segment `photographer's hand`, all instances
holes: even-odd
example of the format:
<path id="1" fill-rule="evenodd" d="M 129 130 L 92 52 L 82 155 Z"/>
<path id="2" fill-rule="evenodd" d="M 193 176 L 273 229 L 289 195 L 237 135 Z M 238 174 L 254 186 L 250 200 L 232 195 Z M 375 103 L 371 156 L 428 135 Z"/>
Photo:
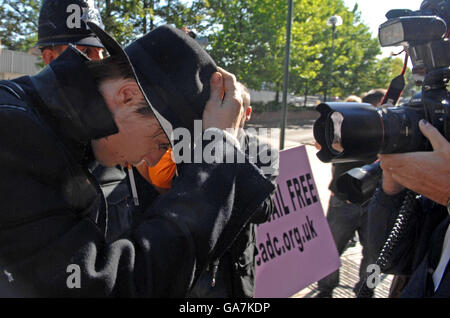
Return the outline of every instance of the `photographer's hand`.
<path id="1" fill-rule="evenodd" d="M 419 152 L 399 154 L 379 155 L 383 172 L 383 191 L 387 194 L 392 195 L 400 192 L 405 187 L 414 191 L 436 202 L 445 206 L 450 195 L 450 144 L 439 132 L 435 127 L 423 120 L 419 124 L 420 129 L 424 135 L 431 143 L 434 150 L 431 152 Z"/>

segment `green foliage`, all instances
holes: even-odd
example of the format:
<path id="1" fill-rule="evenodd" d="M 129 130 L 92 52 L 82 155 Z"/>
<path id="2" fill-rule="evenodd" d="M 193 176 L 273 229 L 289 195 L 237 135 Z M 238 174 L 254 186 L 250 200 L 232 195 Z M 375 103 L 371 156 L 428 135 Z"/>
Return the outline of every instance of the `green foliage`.
<path id="1" fill-rule="evenodd" d="M 0 0 L 0 32 L 2 45 L 10 49 L 22 51 L 26 51 L 33 46 L 37 39 L 37 31 L 39 11 L 42 1 L 43 0 L 23 0 L 19 1 L 7 0 Z"/>
<path id="2" fill-rule="evenodd" d="M 204 22 L 209 25 L 209 38 L 211 45 L 210 52 L 213 58 L 221 65 L 232 72 L 249 87 L 259 89 L 263 83 L 270 83 L 279 89 L 281 82 L 285 40 L 280 21 L 286 20 L 287 1 L 281 0 L 251 0 L 247 1 L 237 0 L 210 0 L 204 2 L 206 6 L 208 19 Z"/>
<path id="3" fill-rule="evenodd" d="M 415 81 L 412 75 L 412 73 L 410 69 L 408 69 L 406 73 L 405 79 L 406 81 L 406 85 L 402 95 L 403 97 L 408 98 L 413 97 L 416 93 L 420 91 L 420 87 L 418 86 L 416 86 Z"/>
<path id="4" fill-rule="evenodd" d="M 139 1 L 123 0 L 97 0 L 105 27 L 119 42 L 125 45 L 160 25 L 168 23 L 180 28 L 185 26 L 198 32 L 209 39 L 208 51 L 220 66 L 236 74 L 237 78 L 251 88 L 258 89 L 264 88 L 280 92 L 282 88 L 286 35 L 287 0 L 143 0 Z M 387 88 L 391 79 L 400 73 L 402 60 L 393 58 L 379 59 L 380 49 L 377 39 L 372 38 L 368 27 L 362 23 L 357 5 L 353 8 L 345 7 L 343 0 L 295 0 L 294 7 L 290 64 L 290 82 L 289 91 L 297 95 L 330 95 L 344 97 L 351 94 L 359 95 L 373 88 Z M 12 49 L 26 51 L 36 43 L 39 8 L 43 0 L 0 0 L 0 29 L 3 45 Z M 326 24 L 329 17 L 336 14 L 343 18 L 343 24 L 337 27 L 334 40 L 334 51 L 332 47 L 332 28 Z M 415 87 L 407 87 L 410 92 Z"/>
<path id="5" fill-rule="evenodd" d="M 161 1 L 151 0 L 135 1 L 105 0 L 98 0 L 97 3 L 100 10 L 105 29 L 124 45 L 128 44 L 137 38 L 149 32 L 158 26 L 164 24 L 170 24 L 176 27 L 181 28 L 185 26 L 192 28 L 198 26 L 202 19 L 201 11 L 197 5 L 190 5 L 185 1 L 175 0 Z"/>
<path id="6" fill-rule="evenodd" d="M 289 91 L 299 95 L 326 94 L 328 87 L 332 87 L 332 95 L 342 96 L 350 94 L 359 94 L 371 88 L 371 82 L 364 79 L 368 74 L 372 73 L 377 63 L 376 57 L 380 52 L 378 41 L 372 38 L 368 27 L 361 22 L 357 6 L 351 10 L 345 7 L 342 0 L 296 0 L 294 6 L 290 62 L 290 84 Z M 282 90 L 283 68 L 286 38 L 287 0 L 251 0 L 247 1 L 235 0 L 210 0 L 205 2 L 208 9 L 209 38 L 211 43 L 210 53 L 218 63 L 232 72 L 251 88 L 258 89 L 263 85 L 277 91 Z M 332 29 L 326 23 L 329 17 L 336 14 L 343 18 L 343 24 L 337 28 L 334 44 L 334 53 L 332 58 Z M 330 74 L 332 60 L 333 60 L 332 74 Z M 381 86 L 387 86 L 386 81 Z"/>
<path id="7" fill-rule="evenodd" d="M 313 49 L 304 50 L 295 58 L 301 66 L 298 71 L 298 76 L 311 85 L 311 82 L 315 84 L 310 89 L 312 93 L 325 95 L 342 96 L 350 94 L 357 94 L 365 90 L 360 80 L 369 70 L 373 65 L 376 56 L 380 51 L 377 40 L 371 38 L 371 34 L 368 27 L 361 23 L 356 7 L 351 11 L 344 6 L 342 0 L 318 0 L 312 1 L 304 0 L 299 3 L 303 4 L 304 18 L 308 21 L 309 29 L 304 29 L 303 33 L 311 34 L 311 41 Z M 326 24 L 327 19 L 334 14 L 341 16 L 343 21 L 343 25 L 336 27 L 334 43 L 334 53 L 332 47 L 332 28 Z M 293 89 L 298 93 L 301 89 L 300 82 Z M 307 46 L 307 44 L 300 42 L 297 46 Z M 331 93 L 327 94 L 328 88 L 331 88 Z M 309 74 L 304 70 L 312 70 Z"/>
<path id="8" fill-rule="evenodd" d="M 197 5 L 189 5 L 187 1 L 177 0 L 160 1 L 152 0 L 135 1 L 125 0 L 97 0 L 96 3 L 100 11 L 106 30 L 116 38 L 119 42 L 125 45 L 162 24 L 171 24 L 180 28 L 185 26 L 202 30 L 201 23 L 203 19 L 201 8 Z M 0 31 L 2 43 L 6 48 L 23 51 L 27 51 L 37 42 L 37 34 L 39 11 L 42 4 L 43 0 L 0 0 Z"/>

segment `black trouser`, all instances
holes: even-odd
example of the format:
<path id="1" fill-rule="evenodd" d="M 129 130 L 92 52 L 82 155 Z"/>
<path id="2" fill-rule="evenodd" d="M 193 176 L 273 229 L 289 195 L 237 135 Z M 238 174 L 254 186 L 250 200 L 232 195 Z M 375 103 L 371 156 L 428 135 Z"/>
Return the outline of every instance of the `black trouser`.
<path id="1" fill-rule="evenodd" d="M 367 241 L 368 220 L 367 207 L 358 205 L 352 203 L 348 203 L 335 196 L 330 196 L 327 218 L 339 255 L 343 254 L 349 241 L 353 238 L 355 231 L 357 231 L 362 248 L 362 257 L 359 270 L 359 281 L 355 287 L 356 293 L 359 289 L 359 286 L 364 280 L 367 275 L 367 266 L 374 263 L 376 259 L 371 255 L 369 255 L 369 251 Z M 318 282 L 318 289 L 322 292 L 330 292 L 339 285 L 339 269 Z"/>

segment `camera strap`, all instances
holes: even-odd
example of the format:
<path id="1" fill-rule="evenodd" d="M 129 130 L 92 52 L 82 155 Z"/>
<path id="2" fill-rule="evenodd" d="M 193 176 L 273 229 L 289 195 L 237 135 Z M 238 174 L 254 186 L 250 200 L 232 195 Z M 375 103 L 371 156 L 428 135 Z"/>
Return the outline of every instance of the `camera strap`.
<path id="1" fill-rule="evenodd" d="M 409 238 L 406 237 L 408 228 L 410 225 L 414 215 L 420 211 L 421 207 L 419 199 L 420 198 L 414 191 L 407 190 L 401 207 L 395 222 L 387 238 L 375 263 L 380 267 L 381 272 L 388 273 L 392 269 L 394 257 L 398 246 L 402 240 L 406 240 Z M 373 293 L 373 289 L 377 286 L 371 287 L 368 284 L 368 280 L 369 276 L 365 276 L 361 285 L 357 293 L 357 298 L 367 298 Z"/>
<path id="2" fill-rule="evenodd" d="M 404 76 L 406 72 L 408 60 L 408 55 L 406 52 L 405 57 L 405 59 L 402 71 L 400 75 L 396 77 L 392 80 L 388 89 L 381 103 L 381 105 L 388 104 L 395 106 L 400 98 L 401 95 L 405 87 L 405 81 Z"/>

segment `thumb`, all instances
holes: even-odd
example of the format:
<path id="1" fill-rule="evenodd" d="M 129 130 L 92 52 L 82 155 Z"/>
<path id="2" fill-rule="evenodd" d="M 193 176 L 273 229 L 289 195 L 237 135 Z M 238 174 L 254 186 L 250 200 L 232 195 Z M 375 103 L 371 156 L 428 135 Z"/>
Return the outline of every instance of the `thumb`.
<path id="1" fill-rule="evenodd" d="M 223 77 L 221 73 L 217 72 L 215 72 L 211 77 L 210 83 L 211 87 L 210 96 L 210 100 L 216 101 L 219 105 L 221 104 L 223 96 Z"/>
<path id="2" fill-rule="evenodd" d="M 447 140 L 440 134 L 438 130 L 427 121 L 423 119 L 419 122 L 419 127 L 424 136 L 430 141 L 434 150 L 442 149 L 444 146 L 448 144 Z"/>

